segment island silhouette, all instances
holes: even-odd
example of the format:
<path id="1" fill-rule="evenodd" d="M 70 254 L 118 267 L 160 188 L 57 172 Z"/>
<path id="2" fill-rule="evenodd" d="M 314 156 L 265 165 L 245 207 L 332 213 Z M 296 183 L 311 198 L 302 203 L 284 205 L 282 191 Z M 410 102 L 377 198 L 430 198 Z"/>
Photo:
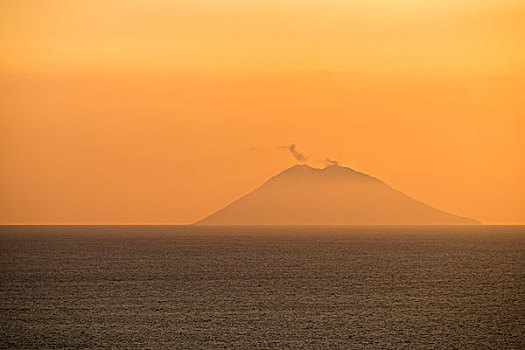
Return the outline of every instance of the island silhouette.
<path id="1" fill-rule="evenodd" d="M 199 225 L 476 225 L 481 224 L 477 220 L 448 213 L 416 200 L 393 188 L 376 178 L 332 162 L 322 170 L 305 165 L 296 165 L 271 178 L 258 188 L 225 207 L 195 223 Z"/>

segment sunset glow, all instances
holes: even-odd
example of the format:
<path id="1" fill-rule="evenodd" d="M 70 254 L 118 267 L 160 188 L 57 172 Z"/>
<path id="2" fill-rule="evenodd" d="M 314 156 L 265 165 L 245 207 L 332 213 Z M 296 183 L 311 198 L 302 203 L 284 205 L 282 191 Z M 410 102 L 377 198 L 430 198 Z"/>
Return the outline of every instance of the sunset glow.
<path id="1" fill-rule="evenodd" d="M 380 0 L 287 0 L 79 1 L 7 0 L 0 3 L 0 147 L 0 224 L 184 224 L 194 222 L 262 184 L 266 179 L 297 162 L 283 146 L 293 144 L 308 157 L 308 164 L 319 168 L 327 157 L 355 169 L 373 175 L 413 197 L 459 215 L 476 218 L 485 224 L 525 224 L 525 2 L 517 0 L 454 1 Z"/>

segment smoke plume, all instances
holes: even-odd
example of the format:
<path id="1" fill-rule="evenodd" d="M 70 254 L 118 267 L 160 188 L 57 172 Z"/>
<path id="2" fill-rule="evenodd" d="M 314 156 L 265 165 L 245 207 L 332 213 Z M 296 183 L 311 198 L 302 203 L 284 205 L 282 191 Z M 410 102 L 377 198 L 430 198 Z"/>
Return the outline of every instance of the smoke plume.
<path id="1" fill-rule="evenodd" d="M 328 166 L 339 166 L 339 162 L 335 160 L 332 160 L 328 158 L 326 158 L 325 161 L 325 165 Z"/>
<path id="2" fill-rule="evenodd" d="M 287 146 L 288 149 L 296 160 L 300 162 L 306 162 L 308 159 L 308 157 L 302 153 L 298 152 L 295 144 L 291 144 Z"/>

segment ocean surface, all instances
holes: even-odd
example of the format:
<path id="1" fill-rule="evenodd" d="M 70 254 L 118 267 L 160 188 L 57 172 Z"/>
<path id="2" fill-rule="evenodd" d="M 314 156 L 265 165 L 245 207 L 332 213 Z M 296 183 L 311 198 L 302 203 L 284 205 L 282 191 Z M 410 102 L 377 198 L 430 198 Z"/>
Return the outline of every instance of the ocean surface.
<path id="1" fill-rule="evenodd" d="M 209 227 L 187 226 L 1 226 L 0 231 L 0 349 L 289 349 L 525 349 L 525 226 L 423 227 Z"/>

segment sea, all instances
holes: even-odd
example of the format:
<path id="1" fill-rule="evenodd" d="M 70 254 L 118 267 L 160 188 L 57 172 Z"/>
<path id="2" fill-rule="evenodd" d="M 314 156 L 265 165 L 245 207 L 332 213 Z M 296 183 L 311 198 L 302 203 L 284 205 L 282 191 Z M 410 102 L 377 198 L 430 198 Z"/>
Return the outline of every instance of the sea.
<path id="1" fill-rule="evenodd" d="M 525 226 L 387 226 L 365 227 L 260 226 L 242 227 L 165 226 L 0 226 L 0 349 L 477 349 L 525 349 Z"/>

